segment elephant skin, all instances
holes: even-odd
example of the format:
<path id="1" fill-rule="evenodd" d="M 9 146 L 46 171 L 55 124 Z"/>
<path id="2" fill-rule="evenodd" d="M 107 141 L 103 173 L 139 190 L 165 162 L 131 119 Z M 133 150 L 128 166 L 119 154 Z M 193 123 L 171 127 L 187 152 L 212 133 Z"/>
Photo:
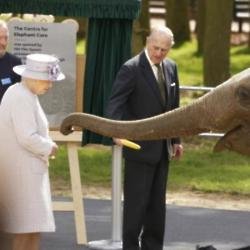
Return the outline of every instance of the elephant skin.
<path id="1" fill-rule="evenodd" d="M 231 77 L 208 93 L 197 99 L 193 103 L 159 115 L 145 119 L 129 121 L 120 121 L 112 120 L 85 113 L 72 113 L 63 120 L 60 130 L 62 134 L 66 135 L 72 132 L 74 126 L 89 130 L 104 136 L 120 138 L 124 138 L 132 140 L 149 140 L 169 138 L 190 136 L 205 132 L 217 132 L 224 133 L 223 137 L 219 139 L 214 148 L 214 151 L 221 151 L 225 149 L 231 150 L 246 155 L 250 155 L 250 68 L 249 68 Z"/>

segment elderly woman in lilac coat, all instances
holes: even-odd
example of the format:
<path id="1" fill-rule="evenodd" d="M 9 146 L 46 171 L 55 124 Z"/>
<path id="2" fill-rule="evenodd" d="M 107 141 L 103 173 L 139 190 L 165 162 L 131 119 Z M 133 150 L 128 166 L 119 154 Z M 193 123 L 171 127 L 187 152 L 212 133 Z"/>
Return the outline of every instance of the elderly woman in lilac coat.
<path id="1" fill-rule="evenodd" d="M 38 95 L 44 95 L 52 86 L 52 82 L 61 80 L 65 78 L 58 65 L 59 60 L 53 56 L 44 54 L 31 54 L 27 56 L 25 65 L 20 65 L 13 68 L 14 72 L 22 76 L 22 80 L 9 88 L 4 95 L 0 107 L 0 138 L 1 138 L 0 151 L 0 230 L 9 233 L 13 235 L 12 250 L 39 250 L 40 232 L 50 232 L 55 231 L 55 226 L 53 214 L 49 181 L 48 170 L 49 157 L 54 156 L 58 147 L 49 136 L 48 129 L 48 122 L 41 106 L 39 102 Z"/>

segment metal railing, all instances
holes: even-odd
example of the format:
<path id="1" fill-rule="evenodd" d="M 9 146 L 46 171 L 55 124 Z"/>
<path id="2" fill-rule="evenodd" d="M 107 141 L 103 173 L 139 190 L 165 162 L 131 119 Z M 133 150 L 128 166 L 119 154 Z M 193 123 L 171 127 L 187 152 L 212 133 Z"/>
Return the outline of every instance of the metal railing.
<path id="1" fill-rule="evenodd" d="M 213 89 L 215 88 L 213 87 L 208 87 L 192 86 L 180 86 L 180 90 L 183 91 L 201 91 L 208 92 L 212 90 Z"/>

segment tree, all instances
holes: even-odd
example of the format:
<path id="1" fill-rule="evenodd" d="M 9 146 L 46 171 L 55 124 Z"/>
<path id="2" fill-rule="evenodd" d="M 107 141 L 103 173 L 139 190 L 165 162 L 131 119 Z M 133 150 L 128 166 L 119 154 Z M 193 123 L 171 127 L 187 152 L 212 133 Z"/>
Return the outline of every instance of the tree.
<path id="1" fill-rule="evenodd" d="M 133 55 L 138 53 L 144 48 L 146 40 L 146 38 L 149 34 L 150 30 L 149 26 L 149 0 L 143 0 L 141 3 L 141 10 L 138 19 L 134 20 L 133 26 L 132 43 L 132 53 Z"/>
<path id="2" fill-rule="evenodd" d="M 200 55 L 201 54 L 203 53 L 204 41 L 205 23 L 205 12 L 206 14 L 205 1 L 207 0 L 197 0 L 197 8 L 196 21 L 196 25 L 197 43 L 197 51 Z"/>
<path id="3" fill-rule="evenodd" d="M 182 42 L 189 41 L 190 39 L 189 19 L 188 16 L 188 7 L 189 1 L 187 0 L 165 0 L 166 12 L 166 23 L 169 28 L 173 31 L 175 39 L 176 44 L 181 44 Z"/>
<path id="4" fill-rule="evenodd" d="M 204 43 L 204 59 L 203 63 L 204 67 L 204 81 L 205 85 L 210 86 L 215 86 L 220 83 L 226 80 L 230 75 L 229 68 L 230 70 L 230 41 L 231 27 L 233 8 L 233 0 L 205 0 L 206 2 L 205 26 Z"/>

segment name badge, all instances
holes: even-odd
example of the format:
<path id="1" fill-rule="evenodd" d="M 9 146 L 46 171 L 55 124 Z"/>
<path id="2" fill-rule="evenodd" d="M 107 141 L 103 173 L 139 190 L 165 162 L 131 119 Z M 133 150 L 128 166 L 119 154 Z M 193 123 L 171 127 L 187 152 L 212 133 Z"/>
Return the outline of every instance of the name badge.
<path id="1" fill-rule="evenodd" d="M 2 85 L 6 85 L 11 84 L 11 78 L 7 77 L 8 78 L 2 78 L 1 81 Z"/>

